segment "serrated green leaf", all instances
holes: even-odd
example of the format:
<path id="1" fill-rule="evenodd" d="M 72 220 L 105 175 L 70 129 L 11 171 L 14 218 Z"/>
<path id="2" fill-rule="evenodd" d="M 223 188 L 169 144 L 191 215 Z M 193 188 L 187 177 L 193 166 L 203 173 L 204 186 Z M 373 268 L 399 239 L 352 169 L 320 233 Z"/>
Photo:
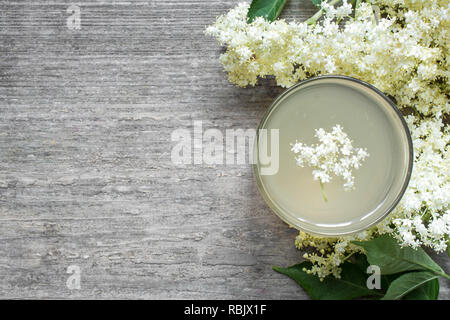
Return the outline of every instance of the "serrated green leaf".
<path id="1" fill-rule="evenodd" d="M 274 270 L 288 276 L 296 281 L 301 286 L 302 286 L 312 299 L 321 300 L 338 300 L 351 299 L 366 296 L 380 295 L 380 291 L 368 289 L 366 283 L 368 275 L 365 272 L 361 271 L 359 267 L 352 263 L 346 262 L 341 266 L 342 270 L 340 279 L 337 279 L 332 276 L 328 276 L 322 281 L 315 275 L 308 274 L 302 270 L 303 268 L 310 269 L 312 265 L 310 262 L 304 262 L 287 268 L 273 267 Z"/>
<path id="2" fill-rule="evenodd" d="M 357 245 L 363 247 L 366 253 L 368 261 L 371 265 L 375 265 L 380 266 L 381 274 L 386 275 L 409 271 L 430 271 L 436 273 L 442 274 L 443 270 L 428 256 L 422 248 L 414 249 L 407 247 L 401 248 L 396 240 L 388 235 L 383 235 L 381 236 L 365 242 L 355 241 L 351 242 Z"/>
<path id="3" fill-rule="evenodd" d="M 438 299 L 440 287 L 438 278 L 433 280 L 429 281 L 409 293 L 403 297 L 403 299 L 408 300 L 436 300 Z"/>
<path id="4" fill-rule="evenodd" d="M 256 17 L 262 17 L 267 20 L 272 22 L 279 16 L 286 3 L 287 0 L 253 0 L 249 8 L 247 15 L 249 23 L 253 22 Z"/>
<path id="5" fill-rule="evenodd" d="M 437 280 L 438 276 L 432 273 L 424 271 L 420 271 L 418 272 L 410 272 L 399 277 L 392 282 L 382 300 L 396 300 L 401 298 L 407 294 L 424 285 L 428 282 L 435 280 Z"/>

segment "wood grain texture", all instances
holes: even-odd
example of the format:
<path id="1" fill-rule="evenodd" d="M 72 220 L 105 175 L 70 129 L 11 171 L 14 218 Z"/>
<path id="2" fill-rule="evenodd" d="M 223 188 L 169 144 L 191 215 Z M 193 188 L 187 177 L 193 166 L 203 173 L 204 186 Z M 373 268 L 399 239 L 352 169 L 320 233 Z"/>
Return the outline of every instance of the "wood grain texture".
<path id="1" fill-rule="evenodd" d="M 70 30 L 67 26 L 69 1 L 28 1 L 0 1 L 0 298 L 193 298 L 304 299 L 308 296 L 291 280 L 270 270 L 273 264 L 285 266 L 298 262 L 301 258 L 293 243 L 296 233 L 271 213 L 256 189 L 249 165 L 174 165 L 170 160 L 171 134 L 177 128 L 192 129 L 192 120 L 203 120 L 204 129 L 255 128 L 267 107 L 282 90 L 268 79 L 252 89 L 240 89 L 229 84 L 218 60 L 221 49 L 214 40 L 203 36 L 204 27 L 238 2 L 220 0 L 156 1 L 76 1 L 81 10 L 81 30 Z M 316 9 L 307 1 L 289 1 L 283 17 L 302 20 L 310 16 Z M 68 290 L 66 268 L 77 264 L 81 269 L 81 290 Z M 449 282 L 441 282 L 441 298 L 450 299 Z M 434 256 L 448 272 L 450 265 L 446 256 Z"/>

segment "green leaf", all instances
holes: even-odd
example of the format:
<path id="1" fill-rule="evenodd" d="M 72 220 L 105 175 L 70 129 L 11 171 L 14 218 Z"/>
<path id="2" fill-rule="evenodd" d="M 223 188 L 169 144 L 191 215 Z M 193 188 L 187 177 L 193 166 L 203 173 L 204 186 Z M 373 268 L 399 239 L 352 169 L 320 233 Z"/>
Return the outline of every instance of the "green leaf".
<path id="1" fill-rule="evenodd" d="M 422 271 L 426 270 L 443 275 L 443 270 L 428 256 L 422 248 L 414 249 L 407 247 L 401 248 L 396 240 L 386 234 L 366 242 L 353 241 L 353 243 L 364 248 L 368 261 L 372 265 L 380 266 L 381 274 L 386 275 L 398 273 L 406 271 Z"/>
<path id="2" fill-rule="evenodd" d="M 354 255 L 353 256 L 352 258 L 356 266 L 358 266 L 361 271 L 366 272 L 369 265 L 369 264 L 367 261 L 367 257 L 363 254 L 358 253 Z"/>
<path id="3" fill-rule="evenodd" d="M 410 272 L 399 277 L 392 282 L 382 300 L 396 300 L 401 298 L 407 294 L 433 280 L 437 280 L 438 276 L 428 272 L 419 271 L 421 272 Z"/>
<path id="4" fill-rule="evenodd" d="M 323 300 L 336 300 L 351 299 L 359 297 L 367 296 L 382 295 L 378 291 L 368 289 L 366 284 L 367 274 L 354 264 L 346 262 L 341 266 L 342 270 L 340 279 L 337 279 L 332 276 L 328 276 L 322 282 L 316 275 L 308 274 L 302 270 L 303 268 L 310 269 L 312 265 L 310 262 L 304 262 L 287 268 L 273 267 L 274 270 L 282 274 L 286 275 L 295 280 L 298 284 L 302 286 L 312 299 Z"/>
<path id="5" fill-rule="evenodd" d="M 321 7 L 321 4 L 323 0 L 311 0 L 311 1 L 315 6 L 320 7 Z"/>
<path id="6" fill-rule="evenodd" d="M 440 287 L 438 278 L 433 280 L 429 281 L 409 293 L 403 297 L 403 299 L 408 300 L 436 300 L 438 299 Z"/>
<path id="7" fill-rule="evenodd" d="M 354 263 L 361 271 L 366 272 L 369 265 L 366 255 L 362 254 L 356 254 L 352 257 L 354 262 Z M 387 275 L 381 275 L 381 289 L 385 291 L 387 290 L 390 285 L 394 280 L 400 276 L 406 273 L 395 273 L 397 274 Z"/>
<path id="8" fill-rule="evenodd" d="M 247 14 L 249 23 L 253 22 L 256 17 L 262 17 L 267 20 L 272 22 L 279 16 L 282 10 L 285 5 L 287 0 L 252 0 L 251 4 Z"/>

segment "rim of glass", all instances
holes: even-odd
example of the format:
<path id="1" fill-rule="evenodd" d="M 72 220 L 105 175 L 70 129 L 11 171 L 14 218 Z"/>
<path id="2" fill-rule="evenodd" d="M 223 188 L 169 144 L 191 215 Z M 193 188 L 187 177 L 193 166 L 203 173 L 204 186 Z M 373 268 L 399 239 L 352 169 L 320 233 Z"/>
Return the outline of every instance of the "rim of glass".
<path id="1" fill-rule="evenodd" d="M 319 232 L 310 229 L 306 226 L 300 225 L 280 208 L 274 203 L 267 193 L 263 185 L 259 171 L 259 160 L 253 161 L 253 172 L 256 182 L 259 191 L 266 203 L 278 217 L 290 226 L 302 231 L 321 236 L 328 236 L 328 237 L 349 235 L 364 231 L 377 224 L 388 216 L 395 208 L 402 198 L 408 186 L 413 168 L 413 162 L 414 158 L 412 140 L 408 126 L 401 112 L 391 99 L 378 89 L 372 85 L 364 81 L 352 77 L 340 75 L 323 75 L 300 81 L 283 92 L 272 102 L 270 106 L 265 112 L 258 126 L 255 137 L 254 148 L 254 155 L 257 160 L 259 153 L 259 134 L 269 116 L 283 98 L 292 91 L 304 84 L 324 79 L 340 79 L 355 82 L 368 88 L 377 94 L 388 103 L 388 104 L 395 112 L 401 123 L 407 139 L 408 147 L 408 166 L 402 187 L 397 196 L 383 214 L 367 225 L 353 230 L 341 232 Z"/>

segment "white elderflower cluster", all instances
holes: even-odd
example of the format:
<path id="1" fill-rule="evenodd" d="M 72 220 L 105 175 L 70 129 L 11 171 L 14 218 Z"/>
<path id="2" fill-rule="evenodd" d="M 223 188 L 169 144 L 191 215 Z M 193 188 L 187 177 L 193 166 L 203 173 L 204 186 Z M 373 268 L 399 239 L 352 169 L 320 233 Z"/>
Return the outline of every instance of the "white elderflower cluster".
<path id="1" fill-rule="evenodd" d="M 414 247 L 426 245 L 440 252 L 450 247 L 450 203 L 449 146 L 450 138 L 448 124 L 443 119 L 449 116 L 450 106 L 448 98 L 450 91 L 448 84 L 450 61 L 449 57 L 450 7 L 449 0 L 374 0 L 362 2 L 352 15 L 348 2 L 344 0 L 338 6 L 322 3 L 325 14 L 322 19 L 311 23 L 280 20 L 269 22 L 257 17 L 251 24 L 247 23 L 248 3 L 242 3 L 218 19 L 206 32 L 227 48 L 220 58 L 231 83 L 241 86 L 255 85 L 259 78 L 273 76 L 279 86 L 288 87 L 308 77 L 324 74 L 340 74 L 355 77 L 370 83 L 393 98 L 398 106 L 410 115 L 407 120 L 413 141 L 415 158 L 412 176 L 407 190 L 400 203 L 388 217 L 371 229 L 352 237 L 323 238 L 301 232 L 296 239 L 296 245 L 299 249 L 310 247 L 317 249 L 305 257 L 314 264 L 310 272 L 322 278 L 330 274 L 339 277 L 339 265 L 359 249 L 349 243 L 353 239 L 367 240 L 382 233 L 391 233 L 402 245 Z"/>
<path id="2" fill-rule="evenodd" d="M 430 119 L 419 121 L 413 116 L 408 116 L 406 119 L 409 126 L 413 141 L 415 159 L 412 176 L 404 197 L 391 216 L 392 221 L 395 227 L 395 236 L 404 244 L 414 248 L 423 244 L 433 248 L 439 252 L 447 249 L 450 232 L 450 212 L 449 208 L 450 196 L 450 162 L 448 145 L 450 140 L 449 128 L 444 126 L 440 118 Z"/>
<path id="3" fill-rule="evenodd" d="M 362 163 L 369 155 L 366 149 L 360 148 L 354 148 L 351 141 L 340 125 L 335 125 L 330 132 L 326 132 L 323 128 L 316 129 L 315 135 L 321 143 L 309 146 L 299 142 L 293 143 L 291 149 L 296 155 L 296 164 L 301 167 L 308 166 L 313 168 L 312 173 L 315 181 L 319 181 L 323 190 L 323 184 L 328 183 L 332 180 L 332 175 L 338 176 L 343 178 L 345 182 L 343 186 L 346 191 L 354 190 L 354 177 L 352 173 L 352 169 L 358 169 Z"/>
<path id="4" fill-rule="evenodd" d="M 215 23 L 206 29 L 206 34 L 214 36 L 221 45 L 225 45 L 227 50 L 219 57 L 230 81 L 239 86 L 255 85 L 259 77 L 274 76 L 279 86 L 289 87 L 301 80 L 314 75 L 335 73 L 347 75 L 365 80 L 384 92 L 395 97 L 400 107 L 412 107 L 425 114 L 441 111 L 446 113 L 450 110 L 444 86 L 448 77 L 448 45 L 450 17 L 448 0 L 425 0 L 421 1 L 403 0 L 396 1 L 386 0 L 372 0 L 374 7 L 363 1 L 356 10 L 354 18 L 351 14 L 351 5 L 344 0 L 338 8 L 322 2 L 322 5 L 326 13 L 322 21 L 313 24 L 301 23 L 294 21 L 288 22 L 282 19 L 272 22 L 257 17 L 251 24 L 247 23 L 248 3 L 241 3 L 226 14 L 218 17 Z M 338 20 L 342 20 L 343 27 L 339 27 Z"/>

